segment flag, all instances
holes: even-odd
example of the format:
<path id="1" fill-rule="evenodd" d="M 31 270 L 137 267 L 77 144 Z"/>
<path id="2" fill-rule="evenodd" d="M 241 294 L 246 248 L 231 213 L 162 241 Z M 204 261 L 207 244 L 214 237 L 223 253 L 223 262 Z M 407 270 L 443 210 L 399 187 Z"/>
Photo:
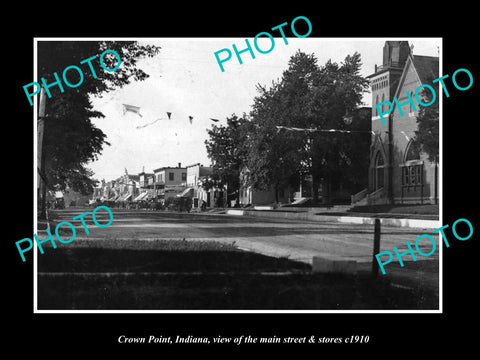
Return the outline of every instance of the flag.
<path id="1" fill-rule="evenodd" d="M 153 121 L 154 122 L 147 123 L 143 125 L 137 126 L 136 129 L 140 129 L 146 127 L 155 123 L 158 121 L 162 120 L 163 119 L 159 118 Z"/>
<path id="2" fill-rule="evenodd" d="M 211 118 L 209 119 L 215 122 L 219 122 L 219 120 L 217 119 Z"/>
<path id="3" fill-rule="evenodd" d="M 167 112 L 168 119 L 170 120 L 171 116 L 171 112 Z"/>
<path id="4" fill-rule="evenodd" d="M 141 118 L 143 116 L 140 113 L 140 107 L 135 106 L 126 104 L 123 104 L 123 114 L 126 115 L 124 114 L 128 111 L 138 114 Z"/>
<path id="5" fill-rule="evenodd" d="M 191 124 L 192 124 L 193 117 L 191 116 L 189 116 L 190 125 Z"/>

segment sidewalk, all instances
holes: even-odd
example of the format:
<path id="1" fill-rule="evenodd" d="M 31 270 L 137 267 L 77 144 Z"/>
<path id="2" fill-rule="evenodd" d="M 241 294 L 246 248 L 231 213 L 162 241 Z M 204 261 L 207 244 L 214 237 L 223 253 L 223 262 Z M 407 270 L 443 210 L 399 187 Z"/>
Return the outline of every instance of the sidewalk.
<path id="1" fill-rule="evenodd" d="M 366 224 L 373 225 L 376 218 L 380 219 L 382 225 L 415 228 L 420 228 L 433 229 L 441 226 L 440 220 L 431 219 L 431 216 L 414 215 L 410 216 L 406 214 L 376 213 L 367 214 L 363 213 L 341 212 L 321 212 L 321 209 L 316 210 L 308 209 L 308 211 L 290 210 L 265 210 L 243 209 L 226 209 L 226 215 L 246 216 L 287 219 L 292 219 L 314 221 L 323 221 L 356 224 Z"/>

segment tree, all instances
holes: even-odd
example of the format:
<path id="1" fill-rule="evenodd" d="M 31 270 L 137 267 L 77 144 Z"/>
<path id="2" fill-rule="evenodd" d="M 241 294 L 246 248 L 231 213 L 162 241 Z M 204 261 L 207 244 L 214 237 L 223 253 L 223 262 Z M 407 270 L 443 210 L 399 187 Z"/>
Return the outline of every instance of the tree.
<path id="1" fill-rule="evenodd" d="M 418 130 L 415 132 L 416 136 L 415 140 L 419 142 L 422 151 L 426 153 L 431 162 L 438 162 L 439 152 L 439 108 L 438 101 L 435 101 L 431 106 L 421 106 L 416 120 L 418 125 Z M 430 103 L 432 100 L 432 92 L 424 90 L 420 93 L 423 103 Z M 438 94 L 438 84 L 433 84 L 434 86 L 435 93 Z"/>
<path id="2" fill-rule="evenodd" d="M 361 103 L 362 94 L 368 87 L 368 81 L 360 75 L 361 61 L 361 55 L 356 52 L 352 55 L 348 55 L 341 65 L 329 61 L 321 67 L 314 82 L 312 104 L 315 121 L 314 124 L 320 129 L 352 130 L 352 127 L 347 128 L 343 117 L 353 114 Z M 336 132 L 314 132 L 310 138 L 310 172 L 313 182 L 313 198 L 317 200 L 319 180 L 323 179 L 326 186 L 326 203 L 330 202 L 330 186 L 334 180 L 338 182 L 347 178 L 352 169 L 352 165 L 357 147 L 358 135 Z"/>
<path id="3" fill-rule="evenodd" d="M 70 65 L 82 66 L 84 80 L 78 87 L 70 88 L 64 85 L 63 94 L 57 86 L 53 86 L 49 89 L 53 96 L 46 101 L 46 116 L 43 143 L 44 171 L 42 175 L 50 189 L 64 190 L 68 187 L 87 195 L 95 183 L 91 178 L 92 172 L 85 167 L 88 162 L 96 160 L 105 145 L 110 145 L 106 140 L 106 135 L 91 122 L 91 118 L 100 118 L 104 116 L 101 112 L 93 110 L 90 96 L 101 96 L 105 93 L 128 84 L 133 80 L 138 81 L 146 79 L 149 75 L 136 66 L 139 59 L 156 55 L 161 50 L 158 46 L 141 45 L 133 41 L 40 41 L 38 45 L 38 76 L 48 84 L 55 82 L 54 72 L 61 78 L 63 70 Z M 121 56 L 121 66 L 113 72 L 107 72 L 102 69 L 97 57 L 108 49 L 116 51 Z M 102 59 L 107 68 L 115 68 L 117 59 L 110 52 Z M 67 76 L 69 83 L 75 84 L 81 81 L 80 74 L 71 70 Z M 92 63 L 97 79 L 89 68 L 88 64 L 80 65 L 80 61 L 96 56 Z"/>
<path id="4" fill-rule="evenodd" d="M 245 167 L 247 174 L 247 184 L 258 190 L 267 190 L 271 188 L 275 191 L 275 202 L 279 202 L 279 189 L 284 186 L 298 184 L 302 166 L 302 148 L 303 140 L 299 133 L 279 131 L 277 125 L 295 124 L 301 116 L 296 110 L 302 101 L 302 85 L 297 83 L 297 91 L 293 92 L 296 96 L 287 96 L 289 89 L 285 88 L 283 82 L 273 82 L 270 89 L 257 85 L 257 91 L 261 94 L 255 98 L 250 116 L 251 118 L 250 133 L 246 140 L 246 149 L 247 153 Z"/>
<path id="5" fill-rule="evenodd" d="M 227 186 L 227 190 L 231 193 L 236 192 L 238 201 L 238 193 L 240 185 L 240 175 L 245 157 L 245 149 L 244 142 L 247 124 L 246 113 L 241 118 L 233 114 L 227 119 L 227 126 L 219 125 L 212 125 L 211 129 L 207 130 L 209 137 L 205 142 L 207 153 L 213 164 L 213 172 L 212 177 L 217 183 Z"/>
<path id="6" fill-rule="evenodd" d="M 280 81 L 273 82 L 270 89 L 259 86 L 260 95 L 255 98 L 253 108 L 250 115 L 255 128 L 250 140 L 248 148 L 247 165 L 251 173 L 250 181 L 254 188 L 265 188 L 298 183 L 299 178 L 307 174 L 311 175 L 313 180 L 313 199 L 317 200 L 320 181 L 324 179 L 328 184 L 345 176 L 352 163 L 356 137 L 337 132 L 322 132 L 317 130 L 328 129 L 345 130 L 347 126 L 343 120 L 344 116 L 353 113 L 361 102 L 362 95 L 369 83 L 359 74 L 361 61 L 359 53 L 347 56 L 341 65 L 328 61 L 324 66 L 318 67 L 316 57 L 299 51 L 290 59 L 288 69 L 284 71 Z M 288 128 L 304 129 L 306 131 L 288 131 Z M 287 127 L 287 130 L 278 130 L 277 125 Z"/>

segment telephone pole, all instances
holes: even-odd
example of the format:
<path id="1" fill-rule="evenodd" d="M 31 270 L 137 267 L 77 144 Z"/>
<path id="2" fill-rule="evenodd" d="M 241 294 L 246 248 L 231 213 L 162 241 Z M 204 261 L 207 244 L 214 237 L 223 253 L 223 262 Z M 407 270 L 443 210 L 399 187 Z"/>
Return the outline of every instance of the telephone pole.
<path id="1" fill-rule="evenodd" d="M 44 169 L 44 162 L 45 158 L 43 148 L 44 129 L 45 111 L 45 105 L 46 101 L 45 90 L 43 86 L 41 89 L 40 95 L 37 126 L 37 192 L 37 208 L 39 199 L 41 205 L 40 214 L 40 218 L 46 218 L 46 189 Z"/>

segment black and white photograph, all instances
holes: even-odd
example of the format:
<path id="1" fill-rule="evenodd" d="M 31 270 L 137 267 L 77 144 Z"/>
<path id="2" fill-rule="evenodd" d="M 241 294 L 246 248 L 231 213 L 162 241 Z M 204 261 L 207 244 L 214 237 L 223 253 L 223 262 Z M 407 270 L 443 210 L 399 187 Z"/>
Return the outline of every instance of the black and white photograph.
<path id="1" fill-rule="evenodd" d="M 440 91 L 433 81 L 439 78 L 441 38 L 387 39 L 282 37 L 262 36 L 251 42 L 238 38 L 139 39 L 131 42 L 120 39 L 36 39 L 38 76 L 43 84 L 39 97 L 37 202 L 39 251 L 35 257 L 37 310 L 124 310 L 341 311 L 346 310 L 415 311 L 441 311 L 438 241 L 431 231 L 440 227 L 439 133 L 441 128 L 439 102 L 425 106 Z M 55 81 L 55 69 L 63 69 L 64 92 Z"/>

